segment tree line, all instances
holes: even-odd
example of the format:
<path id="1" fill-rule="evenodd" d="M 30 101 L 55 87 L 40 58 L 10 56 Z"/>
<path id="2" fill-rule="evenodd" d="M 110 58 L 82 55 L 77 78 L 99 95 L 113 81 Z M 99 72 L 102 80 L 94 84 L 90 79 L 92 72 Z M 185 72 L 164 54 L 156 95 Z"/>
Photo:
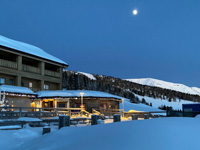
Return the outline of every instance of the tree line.
<path id="1" fill-rule="evenodd" d="M 137 103 L 141 101 L 143 101 L 138 99 L 138 97 L 134 95 L 136 94 L 142 96 L 146 96 L 154 98 L 164 99 L 169 101 L 177 101 L 178 98 L 179 102 L 181 99 L 186 100 L 197 102 L 200 102 L 200 96 L 198 95 L 193 95 L 180 92 L 167 89 L 165 89 L 157 87 L 153 87 L 139 84 L 128 81 L 122 79 L 109 76 L 99 75 L 93 74 L 93 75 L 96 79 L 97 80 L 93 80 L 84 75 L 79 73 L 75 71 L 64 71 L 63 74 L 63 88 L 69 90 L 93 90 L 105 92 L 119 96 L 124 97 L 131 100 L 131 102 Z"/>

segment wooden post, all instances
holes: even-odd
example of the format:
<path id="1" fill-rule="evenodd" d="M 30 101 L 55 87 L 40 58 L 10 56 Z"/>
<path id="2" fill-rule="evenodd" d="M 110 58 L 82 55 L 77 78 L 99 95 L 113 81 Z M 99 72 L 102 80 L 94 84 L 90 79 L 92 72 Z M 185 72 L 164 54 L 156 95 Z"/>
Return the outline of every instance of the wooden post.
<path id="1" fill-rule="evenodd" d="M 66 126 L 69 127 L 70 125 L 70 116 L 62 115 L 60 115 L 59 118 L 59 129 Z"/>
<path id="2" fill-rule="evenodd" d="M 22 109 L 23 108 L 19 107 L 19 117 L 22 117 Z"/>
<path id="3" fill-rule="evenodd" d="M 54 116 L 57 116 L 57 108 L 55 109 L 55 113 L 56 115 Z"/>
<path id="4" fill-rule="evenodd" d="M 41 119 L 41 108 L 39 108 L 39 119 Z"/>
<path id="5" fill-rule="evenodd" d="M 91 125 L 97 125 L 97 118 L 98 120 L 97 116 L 98 115 L 91 115 Z"/>
<path id="6" fill-rule="evenodd" d="M 149 119 L 149 115 L 148 114 L 144 114 L 144 119 Z"/>
<path id="7" fill-rule="evenodd" d="M 136 114 L 132 114 L 132 120 L 138 120 L 138 115 Z"/>
<path id="8" fill-rule="evenodd" d="M 113 116 L 114 122 L 120 122 L 121 120 L 120 115 L 118 114 L 114 114 Z"/>
<path id="9" fill-rule="evenodd" d="M 49 126 L 45 126 L 43 129 L 43 131 L 42 135 L 46 134 L 51 132 L 51 128 Z"/>

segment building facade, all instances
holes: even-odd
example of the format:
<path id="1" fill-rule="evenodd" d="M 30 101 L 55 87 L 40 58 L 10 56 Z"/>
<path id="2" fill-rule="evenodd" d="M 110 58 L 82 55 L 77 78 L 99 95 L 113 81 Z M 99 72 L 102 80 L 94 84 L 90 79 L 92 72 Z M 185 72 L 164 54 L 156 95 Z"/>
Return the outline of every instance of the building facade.
<path id="1" fill-rule="evenodd" d="M 62 78 L 63 68 L 67 68 L 68 64 L 59 59 L 47 53 L 41 49 L 31 45 L 24 43 L 16 41 L 0 36 L 0 84 L 11 85 L 25 87 L 29 88 L 35 92 L 43 90 L 58 90 L 62 89 Z"/>
<path id="2" fill-rule="evenodd" d="M 85 110 L 91 113 L 92 111 L 92 109 L 98 110 L 98 111 L 103 109 L 107 110 L 112 109 L 119 109 L 119 104 L 121 103 L 122 99 L 122 98 L 108 93 L 96 91 L 80 90 L 57 90 L 53 91 L 42 91 L 35 93 L 38 95 L 37 96 L 34 101 L 36 107 L 45 108 L 82 108 L 83 106 L 84 110 Z"/>

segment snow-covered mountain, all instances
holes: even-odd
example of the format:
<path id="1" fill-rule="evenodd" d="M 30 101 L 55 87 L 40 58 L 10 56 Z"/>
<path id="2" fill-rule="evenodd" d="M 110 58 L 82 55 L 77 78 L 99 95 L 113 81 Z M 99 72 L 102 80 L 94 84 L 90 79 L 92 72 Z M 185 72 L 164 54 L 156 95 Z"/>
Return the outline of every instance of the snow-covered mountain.
<path id="1" fill-rule="evenodd" d="M 156 79 L 148 78 L 142 78 L 138 79 L 125 79 L 128 81 L 140 84 L 149 86 L 158 87 L 165 89 L 168 89 L 184 93 L 195 95 L 200 95 L 200 88 L 194 87 L 189 87 L 183 84 L 181 84 L 169 82 L 164 81 Z"/>

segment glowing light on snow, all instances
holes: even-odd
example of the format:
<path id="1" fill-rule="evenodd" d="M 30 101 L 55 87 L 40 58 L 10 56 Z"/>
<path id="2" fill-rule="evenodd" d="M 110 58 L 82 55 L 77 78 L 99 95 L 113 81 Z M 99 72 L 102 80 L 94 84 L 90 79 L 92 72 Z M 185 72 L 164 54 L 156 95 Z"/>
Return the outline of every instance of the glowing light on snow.
<path id="1" fill-rule="evenodd" d="M 134 11 L 133 9 L 133 15 L 137 15 L 138 13 L 139 12 L 135 9 Z"/>

